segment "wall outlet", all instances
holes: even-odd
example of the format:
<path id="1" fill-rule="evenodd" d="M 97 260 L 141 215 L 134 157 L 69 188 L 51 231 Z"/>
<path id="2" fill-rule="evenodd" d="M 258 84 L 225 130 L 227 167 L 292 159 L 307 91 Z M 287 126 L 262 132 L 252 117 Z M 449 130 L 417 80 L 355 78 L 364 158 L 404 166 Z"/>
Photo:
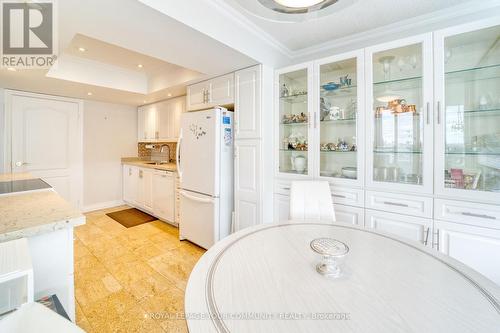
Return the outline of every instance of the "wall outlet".
<path id="1" fill-rule="evenodd" d="M 144 148 L 149 149 L 155 149 L 155 145 L 151 144 L 149 144 L 144 146 L 146 147 Z"/>

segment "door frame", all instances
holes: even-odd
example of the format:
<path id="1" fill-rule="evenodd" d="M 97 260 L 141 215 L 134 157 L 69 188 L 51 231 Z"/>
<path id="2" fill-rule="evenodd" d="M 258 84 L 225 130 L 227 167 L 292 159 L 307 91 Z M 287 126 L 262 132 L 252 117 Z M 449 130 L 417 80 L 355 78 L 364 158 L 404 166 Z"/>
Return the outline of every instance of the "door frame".
<path id="1" fill-rule="evenodd" d="M 76 147 L 78 159 L 76 164 L 77 174 L 76 192 L 78 193 L 78 203 L 76 208 L 81 209 L 83 206 L 83 174 L 84 170 L 83 161 L 83 117 L 84 109 L 83 100 L 65 97 L 50 95 L 15 90 L 5 89 L 4 94 L 4 136 L 3 140 L 4 156 L 4 172 L 7 173 L 12 172 L 12 98 L 15 96 L 28 97 L 54 101 L 74 103 L 78 105 L 78 122 L 77 126 L 78 130 L 77 137 L 78 141 Z"/>

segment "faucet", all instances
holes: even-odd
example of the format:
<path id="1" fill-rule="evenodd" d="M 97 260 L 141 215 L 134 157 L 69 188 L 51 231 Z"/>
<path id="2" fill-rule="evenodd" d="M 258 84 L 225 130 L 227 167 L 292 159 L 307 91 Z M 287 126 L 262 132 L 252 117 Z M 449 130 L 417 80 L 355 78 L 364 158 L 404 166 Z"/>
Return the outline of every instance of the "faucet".
<path id="1" fill-rule="evenodd" d="M 162 146 L 161 144 L 160 151 L 161 155 L 164 151 L 165 146 L 167 148 L 168 148 L 167 162 L 170 163 L 170 148 L 168 144 L 163 144 Z"/>

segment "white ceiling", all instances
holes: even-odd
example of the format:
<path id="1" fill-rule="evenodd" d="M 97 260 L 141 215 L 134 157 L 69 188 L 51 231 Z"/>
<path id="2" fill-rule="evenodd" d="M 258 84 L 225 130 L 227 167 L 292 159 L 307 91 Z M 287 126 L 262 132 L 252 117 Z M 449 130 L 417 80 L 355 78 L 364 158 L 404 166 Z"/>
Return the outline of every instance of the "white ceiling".
<path id="1" fill-rule="evenodd" d="M 336 39 L 364 32 L 400 21 L 411 19 L 418 20 L 418 16 L 424 15 L 465 3 L 478 3 L 477 0 L 377 0 L 342 0 L 328 8 L 334 11 L 329 15 L 302 22 L 289 23 L 266 19 L 255 15 L 251 12 L 252 4 L 257 4 L 264 8 L 257 0 L 223 0 L 229 5 L 238 10 L 255 25 L 291 51 L 295 51 L 307 48 Z M 353 2 L 343 7 L 342 2 Z M 334 10 L 336 6 L 340 6 L 339 11 Z M 273 12 L 269 9 L 263 10 Z"/>
<path id="2" fill-rule="evenodd" d="M 72 97 L 135 105 L 139 105 L 179 95 L 184 94 L 186 83 L 195 82 L 207 77 L 220 75 L 255 64 L 255 60 L 212 38 L 135 0 L 66 0 L 58 2 L 59 66 L 50 71 L 44 70 L 20 70 L 14 73 L 5 69 L 0 70 L 0 87 Z M 77 50 L 80 45 L 86 48 L 86 52 L 82 53 Z M 144 64 L 142 69 L 137 68 L 138 63 Z"/>

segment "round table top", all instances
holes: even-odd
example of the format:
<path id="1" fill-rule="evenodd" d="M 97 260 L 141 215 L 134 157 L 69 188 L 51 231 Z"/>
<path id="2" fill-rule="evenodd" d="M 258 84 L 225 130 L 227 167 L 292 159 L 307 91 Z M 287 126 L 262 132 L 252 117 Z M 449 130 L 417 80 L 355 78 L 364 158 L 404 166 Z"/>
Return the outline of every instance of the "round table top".
<path id="1" fill-rule="evenodd" d="M 263 332 L 385 332 L 500 332 L 500 287 L 461 263 L 415 242 L 405 241 L 390 235 L 350 225 L 293 222 L 285 224 L 270 224 L 253 227 L 237 232 L 218 243 L 204 254 L 191 273 L 186 291 L 185 310 L 190 333 L 227 332 L 248 333 Z M 342 262 L 343 275 L 339 278 L 331 278 L 318 274 L 315 267 L 323 258 L 310 248 L 311 240 L 327 237 L 346 243 L 350 250 Z"/>

